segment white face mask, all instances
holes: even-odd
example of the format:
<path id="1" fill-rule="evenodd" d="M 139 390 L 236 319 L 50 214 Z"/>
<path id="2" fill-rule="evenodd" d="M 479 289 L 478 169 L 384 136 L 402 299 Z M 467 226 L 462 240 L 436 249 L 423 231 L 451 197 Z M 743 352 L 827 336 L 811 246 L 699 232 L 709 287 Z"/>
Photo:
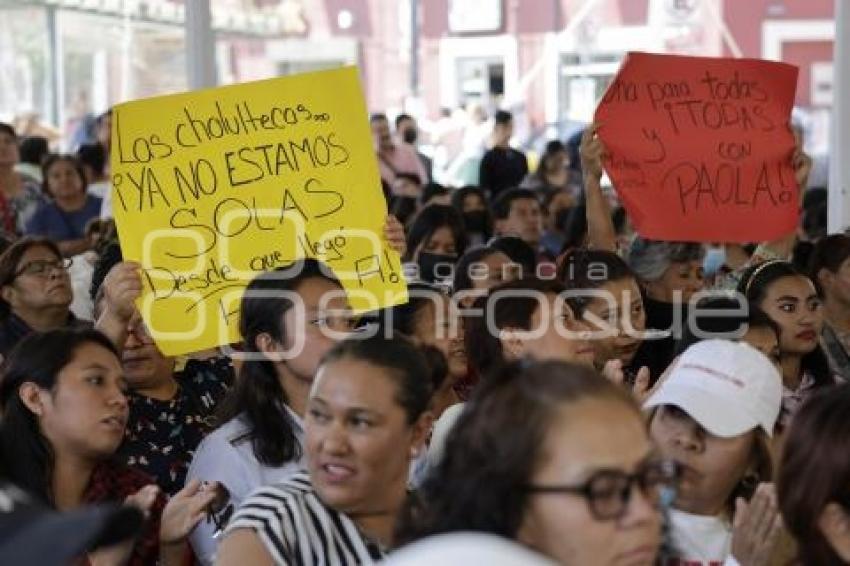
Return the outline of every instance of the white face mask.
<path id="1" fill-rule="evenodd" d="M 706 276 L 714 276 L 726 262 L 726 251 L 724 246 L 718 247 L 708 247 L 703 262 L 703 268 Z"/>

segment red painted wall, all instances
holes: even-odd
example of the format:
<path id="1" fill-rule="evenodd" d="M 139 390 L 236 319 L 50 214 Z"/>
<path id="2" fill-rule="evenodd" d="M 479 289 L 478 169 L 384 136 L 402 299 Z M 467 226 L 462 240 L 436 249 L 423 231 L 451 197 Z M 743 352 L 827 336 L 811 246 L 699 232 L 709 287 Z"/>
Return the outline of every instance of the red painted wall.
<path id="1" fill-rule="evenodd" d="M 788 63 L 798 65 L 800 69 L 797 85 L 796 104 L 808 107 L 811 103 L 810 99 L 811 91 L 811 74 L 809 65 L 814 62 L 827 62 L 833 60 L 833 44 L 829 42 L 796 42 L 783 44 L 782 60 Z"/>
<path id="2" fill-rule="evenodd" d="M 648 20 L 649 0 L 618 0 L 618 6 L 621 16 L 623 25 L 642 25 Z"/>
<path id="3" fill-rule="evenodd" d="M 832 19 L 834 15 L 834 0 L 723 0 L 723 17 L 727 26 L 741 49 L 745 57 L 761 58 L 762 22 L 766 20 L 813 19 Z M 725 50 L 726 55 L 732 55 L 729 51 Z"/>
<path id="4" fill-rule="evenodd" d="M 353 6 L 357 16 L 363 16 L 351 34 L 361 40 L 361 64 L 370 108 L 382 108 L 399 105 L 407 92 L 409 63 L 400 43 L 397 7 L 389 8 L 384 0 L 357 0 L 352 4 L 342 0 L 324 0 L 328 19 L 342 5 Z M 761 58 L 762 22 L 766 20 L 817 19 L 832 19 L 835 0 L 723 0 L 723 19 L 746 57 Z M 520 77 L 543 55 L 543 34 L 561 30 L 581 6 L 584 0 L 503 0 L 503 29 L 498 32 L 517 35 Z M 435 117 L 439 110 L 439 39 L 448 36 L 448 0 L 420 0 L 420 82 L 427 113 Z M 799 105 L 808 105 L 810 101 L 810 64 L 814 61 L 832 61 L 831 42 L 803 42 L 784 45 L 783 59 L 801 67 L 797 99 Z M 610 24 L 639 25 L 647 20 L 650 0 L 604 0 L 592 19 Z M 529 88 L 527 102 L 530 118 L 539 125 L 543 119 L 543 82 L 542 76 Z M 723 46 L 727 56 L 732 54 Z M 329 21 L 331 29 L 336 21 Z"/>

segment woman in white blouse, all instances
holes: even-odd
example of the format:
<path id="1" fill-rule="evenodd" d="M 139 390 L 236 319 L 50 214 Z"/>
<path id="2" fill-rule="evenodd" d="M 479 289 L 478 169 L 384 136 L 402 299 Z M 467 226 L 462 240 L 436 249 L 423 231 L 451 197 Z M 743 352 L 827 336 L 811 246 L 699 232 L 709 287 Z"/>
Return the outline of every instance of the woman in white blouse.
<path id="1" fill-rule="evenodd" d="M 245 360 L 219 420 L 223 424 L 203 440 L 196 451 L 186 478 L 220 482 L 229 495 L 228 506 L 235 509 L 247 495 L 260 486 L 282 481 L 297 472 L 303 464 L 303 419 L 308 393 L 320 359 L 335 343 L 330 333 L 322 330 L 327 327 L 340 331 L 348 330 L 348 319 L 328 316 L 329 309 L 345 309 L 345 302 L 339 283 L 323 274 L 315 260 L 304 260 L 295 266 L 262 274 L 253 280 L 246 289 L 241 305 L 240 324 Z M 219 528 L 212 520 L 200 524 L 191 535 L 191 544 L 198 560 L 206 566 L 213 563 L 218 542 L 216 534 Z M 338 296 L 321 309 L 323 294 L 333 292 Z M 295 353 L 295 343 L 301 340 L 303 346 Z M 294 308 L 298 297 L 302 304 Z"/>
<path id="2" fill-rule="evenodd" d="M 231 521 L 220 549 L 217 563 L 223 566 L 276 564 L 321 566 L 327 564 L 370 564 L 380 559 L 393 544 L 394 527 L 407 496 L 407 481 L 410 462 L 423 447 L 432 420 L 427 408 L 432 393 L 425 357 L 405 339 L 376 337 L 346 340 L 333 349 L 323 361 L 311 391 L 305 421 L 305 443 L 309 473 L 301 473 L 279 484 L 260 489 L 247 499 Z"/>

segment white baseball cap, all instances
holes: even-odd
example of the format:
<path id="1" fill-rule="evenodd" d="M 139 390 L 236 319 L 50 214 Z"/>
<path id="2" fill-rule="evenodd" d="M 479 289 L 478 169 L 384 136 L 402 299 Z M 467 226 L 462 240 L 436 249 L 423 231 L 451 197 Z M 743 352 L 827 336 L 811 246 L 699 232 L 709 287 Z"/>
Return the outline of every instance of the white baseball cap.
<path id="1" fill-rule="evenodd" d="M 711 434 L 720 437 L 735 437 L 760 426 L 771 437 L 781 407 L 782 395 L 782 378 L 774 365 L 762 353 L 745 343 L 714 339 L 699 342 L 688 348 L 675 363 L 666 379 L 644 405 L 644 409 L 651 409 L 663 405 L 673 405 L 683 410 Z"/>

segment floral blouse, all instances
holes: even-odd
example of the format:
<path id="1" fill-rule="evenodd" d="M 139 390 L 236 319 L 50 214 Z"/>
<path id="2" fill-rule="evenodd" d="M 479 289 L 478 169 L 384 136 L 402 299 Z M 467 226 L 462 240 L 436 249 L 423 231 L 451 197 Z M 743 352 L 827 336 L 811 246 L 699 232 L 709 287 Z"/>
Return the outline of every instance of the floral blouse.
<path id="1" fill-rule="evenodd" d="M 803 376 L 800 384 L 796 390 L 792 390 L 783 384 L 782 404 L 777 423 L 779 427 L 783 430 L 787 428 L 791 420 L 805 400 L 813 393 L 816 387 L 816 383 L 813 376 L 806 371 Z"/>
<path id="2" fill-rule="evenodd" d="M 157 484 L 168 494 L 172 495 L 183 488 L 187 472 L 198 444 L 213 428 L 213 413 L 233 382 L 234 372 L 230 358 L 218 357 L 207 360 L 190 360 L 183 370 L 174 374 L 179 388 L 172 400 L 162 401 L 131 392 L 129 396 L 130 413 L 124 440 L 119 452 L 120 461 L 130 467 L 143 471 L 156 479 Z"/>
<path id="3" fill-rule="evenodd" d="M 25 179 L 20 194 L 10 199 L 5 196 L 0 195 L 0 214 L 2 214 L 0 225 L 2 232 L 1 236 L 10 241 L 17 239 L 24 231 L 25 225 L 32 217 L 39 206 L 46 201 L 38 184 L 31 180 Z"/>

